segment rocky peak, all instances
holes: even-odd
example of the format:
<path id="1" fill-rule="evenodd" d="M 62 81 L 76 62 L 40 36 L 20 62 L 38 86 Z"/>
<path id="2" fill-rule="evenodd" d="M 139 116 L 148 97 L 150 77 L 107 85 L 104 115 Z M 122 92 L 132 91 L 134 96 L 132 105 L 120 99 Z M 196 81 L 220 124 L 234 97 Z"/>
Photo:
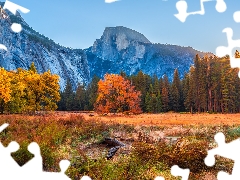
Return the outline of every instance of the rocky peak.
<path id="1" fill-rule="evenodd" d="M 131 54 L 129 58 L 135 61 L 137 57 L 138 58 L 142 58 L 145 53 L 145 46 L 143 45 L 150 44 L 152 43 L 142 34 L 132 29 L 121 26 L 116 26 L 118 27 L 106 27 L 101 38 L 96 40 L 94 43 L 93 47 L 91 49 L 92 53 L 103 59 L 110 59 L 114 60 L 118 58 L 119 58 L 120 53 L 121 54 L 129 49 L 133 49 Z M 124 57 L 127 58 L 129 57 Z"/>
<path id="2" fill-rule="evenodd" d="M 133 41 L 145 43 L 151 43 L 144 35 L 136 31 L 129 28 L 127 28 L 122 26 L 118 26 L 116 27 L 106 27 L 101 38 L 101 40 L 105 40 L 107 41 L 111 39 L 116 41 L 120 41 L 122 38 L 125 41 Z"/>

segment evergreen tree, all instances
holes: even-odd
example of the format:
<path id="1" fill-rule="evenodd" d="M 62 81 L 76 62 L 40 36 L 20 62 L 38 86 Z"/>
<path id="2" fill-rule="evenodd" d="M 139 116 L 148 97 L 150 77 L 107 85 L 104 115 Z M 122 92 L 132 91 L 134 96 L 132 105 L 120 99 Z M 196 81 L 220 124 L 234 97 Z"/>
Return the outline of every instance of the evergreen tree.
<path id="1" fill-rule="evenodd" d="M 176 111 L 175 112 L 179 111 L 181 107 L 181 103 L 182 91 L 181 82 L 179 76 L 177 68 L 174 72 L 173 83 L 172 81 L 171 90 L 171 100 L 172 110 Z"/>
<path id="2" fill-rule="evenodd" d="M 68 111 L 72 111 L 74 106 L 74 95 L 75 97 L 72 87 L 72 85 L 69 78 L 68 77 L 67 81 L 63 94 L 63 102 L 65 102 L 65 110 Z"/>
<path id="3" fill-rule="evenodd" d="M 75 93 L 75 98 L 74 103 L 75 101 L 74 108 L 76 110 L 81 110 L 79 111 L 87 110 L 87 102 L 86 91 L 84 87 L 85 86 L 79 83 L 77 87 L 76 94 Z"/>
<path id="4" fill-rule="evenodd" d="M 182 83 L 182 94 L 183 106 L 183 108 L 184 106 L 183 111 L 186 111 L 188 108 L 185 107 L 188 106 L 187 97 L 188 97 L 189 85 L 189 74 L 185 73 L 184 77 L 181 83 Z"/>
<path id="5" fill-rule="evenodd" d="M 87 96 L 88 101 L 86 109 L 89 110 L 93 110 L 94 108 L 94 103 L 96 102 L 97 96 L 98 87 L 98 83 L 100 80 L 100 78 L 95 75 L 94 75 L 91 82 L 87 87 L 86 94 L 86 98 Z"/>
<path id="6" fill-rule="evenodd" d="M 185 90 L 184 91 L 185 95 L 184 95 L 185 97 L 184 104 L 187 110 L 191 112 L 192 114 L 195 108 L 195 100 L 194 102 L 195 97 L 194 97 L 195 95 L 194 90 L 195 92 L 195 87 L 194 80 L 195 82 L 194 75 L 195 68 L 192 66 L 191 65 L 189 74 L 186 78 L 186 81 L 184 86 Z M 186 90 L 187 88 L 188 86 L 188 90 Z"/>
<path id="7" fill-rule="evenodd" d="M 160 90 L 158 90 L 156 98 L 156 108 L 155 108 L 157 113 L 162 112 L 162 102 Z"/>
<path id="8" fill-rule="evenodd" d="M 170 109 L 170 85 L 168 78 L 166 75 L 166 73 L 163 78 L 163 82 L 162 91 L 161 96 L 162 94 L 162 110 L 165 112 L 169 111 Z"/>
<path id="9" fill-rule="evenodd" d="M 136 76 L 134 75 L 131 76 L 130 79 L 131 84 L 135 86 L 136 90 L 141 92 L 141 100 L 140 104 L 141 108 L 145 113 L 146 109 L 146 105 L 145 101 L 146 95 L 148 91 L 152 80 L 150 76 L 145 74 L 141 71 L 140 70 Z"/>
<path id="10" fill-rule="evenodd" d="M 150 95 L 148 91 L 146 94 L 145 100 L 146 108 L 146 112 L 150 112 L 149 113 L 153 112 L 153 107 L 151 95 Z"/>

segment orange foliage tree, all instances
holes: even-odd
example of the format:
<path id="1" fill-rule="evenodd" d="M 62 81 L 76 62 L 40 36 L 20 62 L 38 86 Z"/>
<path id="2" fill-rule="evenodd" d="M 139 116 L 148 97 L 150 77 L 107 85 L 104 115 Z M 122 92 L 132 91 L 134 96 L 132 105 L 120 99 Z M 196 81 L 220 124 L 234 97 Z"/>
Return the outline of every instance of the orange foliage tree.
<path id="1" fill-rule="evenodd" d="M 112 113 L 128 111 L 134 113 L 141 113 L 140 102 L 140 98 L 141 94 L 140 92 L 135 90 L 135 87 L 131 85 L 130 81 L 126 80 L 122 76 L 114 74 L 107 74 L 104 76 L 104 80 L 100 80 L 98 84 L 98 96 L 94 106 L 95 107 L 95 111 L 101 113 L 105 113 L 114 112 Z"/>

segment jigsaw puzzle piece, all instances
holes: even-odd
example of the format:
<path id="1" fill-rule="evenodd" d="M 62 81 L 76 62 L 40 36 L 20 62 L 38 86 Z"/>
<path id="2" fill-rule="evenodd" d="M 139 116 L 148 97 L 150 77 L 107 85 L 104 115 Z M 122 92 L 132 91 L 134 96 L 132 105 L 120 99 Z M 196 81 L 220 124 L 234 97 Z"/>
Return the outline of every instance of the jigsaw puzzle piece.
<path id="1" fill-rule="evenodd" d="M 7 9 L 15 15 L 16 15 L 17 10 L 19 10 L 24 13 L 28 13 L 30 10 L 21 6 L 11 2 L 7 0 L 6 0 L 4 5 L 3 9 Z M 15 23 L 13 23 L 11 27 L 11 28 L 14 32 L 19 33 L 22 29 L 22 28 L 21 24 Z"/>
<path id="2" fill-rule="evenodd" d="M 6 51 L 7 51 L 7 47 L 5 45 L 1 44 L 0 45 L 0 49 L 2 49 Z"/>
<path id="3" fill-rule="evenodd" d="M 227 37 L 228 47 L 220 46 L 216 48 L 216 54 L 217 56 L 222 57 L 226 55 L 229 55 L 230 59 L 230 64 L 232 68 L 240 68 L 240 60 L 239 58 L 235 58 L 235 54 L 234 56 L 232 50 L 234 49 L 232 48 L 240 47 L 240 39 L 236 40 L 234 40 L 232 39 L 233 35 L 233 30 L 230 28 L 226 28 L 221 32 L 225 32 Z M 238 74 L 238 75 L 240 79 L 240 70 Z M 240 22 L 240 18 L 239 16 L 239 20 Z"/>
<path id="4" fill-rule="evenodd" d="M 233 172 L 232 171 L 232 175 L 230 175 L 230 174 L 223 171 L 219 171 L 221 172 L 218 172 L 217 177 L 218 180 L 239 180 L 239 176 L 240 178 L 239 173 L 238 174 Z"/>
<path id="5" fill-rule="evenodd" d="M 200 11 L 190 12 L 188 14 L 187 10 L 188 6 L 186 1 L 185 0 L 181 0 L 176 3 L 176 8 L 178 12 L 178 14 L 175 14 L 175 17 L 179 19 L 181 22 L 185 22 L 187 17 L 190 15 L 194 15 L 197 14 L 201 15 L 205 14 L 204 6 L 203 4 L 204 2 L 213 1 L 211 0 L 200 0 L 200 4 L 201 8 Z"/>
<path id="6" fill-rule="evenodd" d="M 211 161 L 215 155 L 218 155 L 235 161 L 235 160 L 239 159 L 240 161 L 240 152 L 239 154 L 240 148 L 240 143 L 239 139 L 232 141 L 229 143 L 225 143 L 225 137 L 223 133 L 220 132 L 216 134 L 214 138 L 218 145 L 219 146 L 215 148 L 208 151 L 208 154 L 206 158 L 205 159 L 207 164 L 212 164 L 212 161 Z"/>
<path id="7" fill-rule="evenodd" d="M 20 167 L 14 159 L 12 158 L 11 153 L 16 152 L 19 148 L 19 144 L 17 142 L 13 141 L 6 147 L 4 147 L 1 142 L 0 145 L 0 163 L 1 177 L 6 177 L 3 175 L 6 175 L 13 178 L 13 173 L 10 172 L 18 172 L 20 168 Z M 2 132 L 5 128 L 9 126 L 9 124 L 5 123 L 4 124 L 0 126 L 0 132 Z"/>
<path id="8" fill-rule="evenodd" d="M 218 176 L 219 178 L 217 179 L 235 179 L 240 177 L 240 170 L 239 172 L 240 166 L 240 152 L 239 154 L 240 148 L 240 140 L 238 139 L 235 140 L 228 143 L 225 142 L 225 137 L 223 133 L 220 132 L 216 134 L 214 138 L 218 145 L 219 146 L 215 148 L 208 151 L 208 154 L 204 161 L 207 166 L 213 166 L 215 163 L 215 155 L 220 155 L 218 156 L 224 157 L 230 159 L 234 161 L 234 167 L 233 165 L 232 175 L 230 175 L 227 173 L 223 172 L 219 172 Z"/>
<path id="9" fill-rule="evenodd" d="M 84 176 L 80 179 L 83 180 L 90 180 L 92 179 L 88 176 Z"/>
<path id="10" fill-rule="evenodd" d="M 22 171 L 27 172 L 37 173 L 41 173 L 43 170 L 42 163 L 43 163 L 42 159 L 39 145 L 35 142 L 31 142 L 33 143 L 30 143 L 28 147 L 28 151 L 34 155 L 34 157 L 29 161 L 21 167 Z"/>
<path id="11" fill-rule="evenodd" d="M 214 1 L 212 0 L 200 0 L 200 10 L 198 11 L 191 12 L 187 12 L 188 5 L 186 1 L 184 0 L 179 0 L 176 4 L 176 8 L 178 12 L 178 14 L 173 15 L 182 22 L 185 22 L 187 17 L 190 15 L 196 15 L 194 14 L 204 15 L 205 13 L 204 4 L 205 2 Z M 220 13 L 225 12 L 227 8 L 226 4 L 224 0 L 216 0 L 216 4 L 215 9 Z"/>
<path id="12" fill-rule="evenodd" d="M 171 174 L 176 177 L 179 176 L 183 177 L 182 178 L 182 180 L 188 180 L 189 174 L 190 174 L 190 170 L 188 169 L 183 169 L 178 167 L 180 166 L 175 165 L 171 167 Z"/>
<path id="13" fill-rule="evenodd" d="M 0 160 L 1 158 L 0 164 L 0 168 L 1 174 L 0 172 L 0 177 L 8 177 L 10 179 L 14 179 L 20 171 L 20 167 L 16 161 L 12 158 L 11 153 L 16 152 L 19 148 L 19 144 L 17 142 L 13 141 L 5 148 L 1 143 L 0 154 Z"/>
<path id="14" fill-rule="evenodd" d="M 240 11 L 236 11 L 235 13 L 234 11 L 233 18 L 236 23 L 240 23 Z"/>
<path id="15" fill-rule="evenodd" d="M 165 178 L 160 176 L 158 176 L 153 180 L 165 180 Z"/>
<path id="16" fill-rule="evenodd" d="M 226 4 L 224 0 L 216 0 L 217 2 L 215 8 L 219 13 L 225 12 L 227 8 Z"/>
<path id="17" fill-rule="evenodd" d="M 216 48 L 216 55 L 220 57 L 223 57 L 228 54 L 228 56 L 230 52 L 231 53 L 229 50 L 229 48 L 224 46 L 220 46 Z"/>
<path id="18" fill-rule="evenodd" d="M 1 132 L 9 126 L 9 124 L 5 123 L 4 124 L 0 126 L 0 132 Z"/>
<path id="19" fill-rule="evenodd" d="M 68 168 L 70 166 L 70 162 L 67 160 L 61 160 L 59 164 L 61 171 L 59 172 L 42 172 L 41 177 L 41 179 L 50 180 L 54 179 L 61 180 L 71 180 L 65 173 L 65 172 Z"/>
<path id="20" fill-rule="evenodd" d="M 178 12 L 178 14 L 173 15 L 182 22 L 185 22 L 187 17 L 188 17 L 189 13 L 188 15 L 187 10 L 188 6 L 186 1 L 178 1 L 176 4 L 176 8 Z"/>
<path id="21" fill-rule="evenodd" d="M 232 178 L 230 174 L 226 173 L 227 172 L 220 171 L 219 173 L 218 171 L 217 179 L 220 180 L 231 180 Z"/>

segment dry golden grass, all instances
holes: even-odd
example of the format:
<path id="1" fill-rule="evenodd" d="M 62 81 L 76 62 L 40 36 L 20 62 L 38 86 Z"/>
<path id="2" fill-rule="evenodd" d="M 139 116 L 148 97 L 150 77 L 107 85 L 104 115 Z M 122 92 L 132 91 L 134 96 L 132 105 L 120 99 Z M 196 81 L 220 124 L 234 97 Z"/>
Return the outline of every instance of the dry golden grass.
<path id="1" fill-rule="evenodd" d="M 152 126 L 156 125 L 157 126 L 161 126 L 182 125 L 225 125 L 235 125 L 240 124 L 240 113 L 236 114 L 210 114 L 206 113 L 198 114 L 191 114 L 169 113 L 165 113 L 163 114 L 150 114 L 128 115 L 130 116 L 120 114 L 114 115 L 101 116 L 96 114 L 95 113 L 93 117 L 98 119 L 99 121 L 110 122 L 125 124 L 139 125 Z M 89 113 L 84 113 L 82 114 L 86 119 L 90 119 L 93 118 L 89 116 Z"/>
<path id="2" fill-rule="evenodd" d="M 66 119 L 77 114 L 82 115 L 86 120 L 93 119 L 100 121 L 112 123 L 111 122 L 122 124 L 141 125 L 147 126 L 151 126 L 156 125 L 156 126 L 181 125 L 235 125 L 240 125 L 240 113 L 234 114 L 210 114 L 206 113 L 196 114 L 186 114 L 174 113 L 152 114 L 143 114 L 135 115 L 113 114 L 109 114 L 105 116 L 94 113 L 88 112 L 83 113 L 79 112 L 53 112 L 55 113 L 50 113 L 44 116 L 40 116 L 41 118 L 46 119 Z M 23 117 L 29 120 L 33 120 L 39 116 L 16 115 L 0 115 L 0 118 L 17 119 Z M 88 116 L 92 114 L 95 116 Z"/>

